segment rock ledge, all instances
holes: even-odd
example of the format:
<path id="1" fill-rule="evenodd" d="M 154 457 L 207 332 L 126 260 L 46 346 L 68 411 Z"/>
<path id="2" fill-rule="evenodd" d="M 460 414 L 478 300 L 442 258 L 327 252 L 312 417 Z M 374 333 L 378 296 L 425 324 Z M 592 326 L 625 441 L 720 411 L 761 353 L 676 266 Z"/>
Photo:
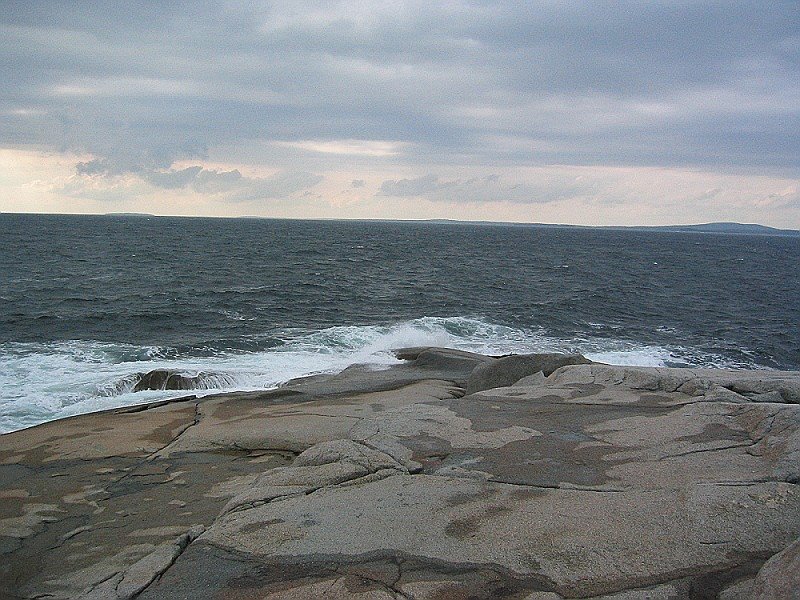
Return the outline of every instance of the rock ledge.
<path id="1" fill-rule="evenodd" d="M 305 378 L 273 391 L 185 398 L 70 418 L 2 436 L 0 448 L 0 598 L 338 598 L 377 599 L 512 598 L 534 600 L 601 598 L 620 600 L 683 598 L 757 599 L 797 598 L 800 522 L 800 373 L 616 367 L 591 363 L 581 356 L 536 355 L 493 358 L 449 349 L 413 348 L 396 352 L 405 362 L 383 371 L 355 365 L 336 375 Z"/>

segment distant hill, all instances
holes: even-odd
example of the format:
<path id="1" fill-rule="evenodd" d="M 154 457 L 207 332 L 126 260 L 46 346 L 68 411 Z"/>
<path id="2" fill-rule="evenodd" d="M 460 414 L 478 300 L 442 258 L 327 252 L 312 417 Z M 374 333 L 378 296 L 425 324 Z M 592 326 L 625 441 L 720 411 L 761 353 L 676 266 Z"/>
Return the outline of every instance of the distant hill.
<path id="1" fill-rule="evenodd" d="M 550 229 L 558 228 L 579 229 L 599 229 L 633 231 L 648 231 L 720 234 L 800 237 L 800 230 L 780 229 L 757 224 L 747 224 L 732 222 L 717 222 L 701 224 L 683 225 L 649 226 L 594 226 L 563 224 L 529 223 L 522 223 L 487 221 L 468 221 L 448 219 L 410 220 L 380 219 L 368 219 L 374 222 L 406 222 L 454 225 L 524 227 L 530 227 Z M 155 215 L 143 213 L 107 213 L 103 216 L 116 217 L 154 217 Z M 283 220 L 270 217 L 245 215 L 234 218 L 256 220 Z M 349 219 L 330 219 L 336 221 Z"/>
<path id="2" fill-rule="evenodd" d="M 716 222 L 716 223 L 676 226 L 668 226 L 649 228 L 668 231 L 683 232 L 718 233 L 736 234 L 786 236 L 800 236 L 800 231 L 794 230 L 786 230 L 755 224 L 746 224 L 731 222 Z"/>
<path id="3" fill-rule="evenodd" d="M 731 222 L 721 222 L 687 225 L 647 226 L 592 226 L 561 224 L 527 223 L 509 223 L 485 221 L 462 221 L 447 219 L 433 219 L 424 222 L 440 224 L 469 225 L 502 225 L 520 227 L 557 228 L 592 229 L 602 229 L 632 231 L 649 231 L 721 234 L 778 236 L 791 237 L 800 237 L 800 230 L 781 229 L 755 224 L 746 224 Z"/>
<path id="4" fill-rule="evenodd" d="M 156 215 L 145 213 L 128 213 L 122 212 L 120 213 L 106 213 L 101 216 L 116 217 L 152 217 Z"/>

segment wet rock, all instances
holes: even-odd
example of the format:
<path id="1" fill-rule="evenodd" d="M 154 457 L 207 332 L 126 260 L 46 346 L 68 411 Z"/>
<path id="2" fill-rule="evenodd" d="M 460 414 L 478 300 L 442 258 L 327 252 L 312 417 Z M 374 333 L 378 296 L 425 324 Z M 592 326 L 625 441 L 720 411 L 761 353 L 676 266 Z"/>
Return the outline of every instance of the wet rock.
<path id="1" fill-rule="evenodd" d="M 479 365 L 471 373 L 466 384 L 466 393 L 470 394 L 489 389 L 511 385 L 523 378 L 540 372 L 548 376 L 561 367 L 569 365 L 588 364 L 592 362 L 581 355 L 549 354 L 531 354 L 527 355 L 512 355 Z"/>
<path id="2" fill-rule="evenodd" d="M 449 381 L 455 387 L 465 387 L 470 374 L 477 366 L 493 361 L 491 357 L 452 349 L 431 347 L 397 349 L 394 354 L 404 362 L 391 367 L 376 369 L 373 365 L 355 364 L 334 375 L 318 375 L 290 381 L 285 385 L 293 389 L 312 394 L 338 394 L 358 392 L 375 392 L 396 389 L 417 382 L 429 380 Z"/>
<path id="3" fill-rule="evenodd" d="M 187 390 L 207 388 L 213 383 L 218 385 L 233 382 L 228 378 L 219 374 L 201 373 L 194 375 L 188 375 L 175 371 L 163 369 L 159 369 L 137 374 L 138 380 L 131 391 L 136 392 L 148 390 Z"/>

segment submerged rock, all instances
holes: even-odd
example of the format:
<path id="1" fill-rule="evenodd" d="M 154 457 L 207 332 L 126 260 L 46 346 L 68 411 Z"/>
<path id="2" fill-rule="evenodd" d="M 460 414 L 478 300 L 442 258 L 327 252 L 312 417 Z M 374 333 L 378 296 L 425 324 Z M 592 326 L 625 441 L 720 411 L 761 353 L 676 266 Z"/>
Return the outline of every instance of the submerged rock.
<path id="1" fill-rule="evenodd" d="M 555 600 L 566 598 L 791 598 L 797 589 L 797 540 L 800 535 L 800 491 L 797 484 L 800 443 L 800 405 L 794 403 L 800 373 L 631 368 L 594 364 L 576 356 L 494 358 L 435 348 L 415 348 L 397 352 L 406 362 L 378 371 L 365 366 L 294 382 L 279 390 L 194 397 L 66 419 L 2 436 L 0 447 L 0 598 L 224 598 L 505 598 Z M 463 395 L 471 383 L 480 393 Z"/>
<path id="2" fill-rule="evenodd" d="M 150 390 L 182 390 L 201 389 L 213 386 L 210 384 L 232 383 L 231 378 L 221 375 L 201 372 L 196 375 L 187 375 L 177 371 L 162 369 L 158 369 L 145 373 L 137 373 L 138 380 L 131 391 L 136 392 Z"/>

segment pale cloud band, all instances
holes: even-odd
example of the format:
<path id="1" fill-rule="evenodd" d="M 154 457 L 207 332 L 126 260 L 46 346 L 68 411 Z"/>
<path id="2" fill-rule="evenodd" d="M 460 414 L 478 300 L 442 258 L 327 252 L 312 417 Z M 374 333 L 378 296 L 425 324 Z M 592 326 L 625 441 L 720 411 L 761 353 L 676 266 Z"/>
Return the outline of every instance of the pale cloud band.
<path id="1" fill-rule="evenodd" d="M 451 218 L 498 221 L 565 222 L 580 224 L 660 224 L 690 221 L 681 217 L 688 207 L 708 221 L 736 220 L 781 225 L 785 215 L 800 215 L 800 188 L 796 179 L 767 176 L 740 175 L 671 168 L 580 166 L 511 167 L 469 178 L 463 177 L 464 167 L 451 167 L 439 174 L 415 175 L 405 167 L 401 178 L 391 178 L 392 165 L 363 179 L 352 179 L 351 169 L 314 174 L 280 171 L 262 175 L 241 175 L 243 188 L 232 185 L 214 188 L 195 186 L 201 172 L 210 177 L 233 170 L 220 167 L 206 169 L 190 165 L 167 170 L 111 175 L 76 174 L 75 164 L 88 161 L 85 157 L 35 152 L 0 150 L 0 172 L 9 174 L 0 182 L 17 210 L 28 212 L 149 212 L 163 215 L 165 204 L 173 215 L 259 215 L 296 218 Z"/>
<path id="2" fill-rule="evenodd" d="M 435 201 L 478 203 L 500 202 L 529 204 L 534 203 L 549 203 L 572 198 L 587 197 L 590 193 L 598 190 L 598 181 L 581 175 L 559 173 L 550 169 L 540 171 L 531 181 L 506 183 L 496 174 L 464 179 L 445 180 L 431 174 L 412 179 L 388 180 L 382 182 L 379 193 L 386 196 L 409 197 L 422 197 Z"/>
<path id="3" fill-rule="evenodd" d="M 109 180 L 111 190 L 115 187 L 112 181 L 125 176 L 137 178 L 153 187 L 168 190 L 189 190 L 198 194 L 217 196 L 227 202 L 245 202 L 288 197 L 297 192 L 305 191 L 315 186 L 323 180 L 322 176 L 302 171 L 282 171 L 267 177 L 245 177 L 238 169 L 226 170 L 207 169 L 200 166 L 192 166 L 176 169 L 140 169 L 133 173 L 115 173 L 106 168 L 102 161 L 95 160 L 85 162 L 79 162 L 76 167 L 78 178 L 71 178 L 68 185 L 52 191 L 66 192 L 80 197 L 82 191 L 82 186 L 97 189 L 97 180 Z M 141 194 L 151 190 L 139 188 Z M 129 193 L 133 196 L 134 192 L 132 188 Z"/>
<path id="4" fill-rule="evenodd" d="M 705 208 L 731 206 L 739 208 L 800 208 L 800 188 L 796 180 L 765 177 L 736 176 L 674 169 L 580 167 L 552 166 L 524 170 L 516 173 L 517 181 L 506 181 L 507 177 L 494 174 L 466 179 L 447 179 L 431 174 L 413 178 L 382 181 L 378 193 L 382 196 L 400 198 L 422 198 L 433 202 L 466 203 L 548 204 L 579 200 L 587 205 L 614 207 L 637 204 L 658 206 L 686 204 Z"/>

